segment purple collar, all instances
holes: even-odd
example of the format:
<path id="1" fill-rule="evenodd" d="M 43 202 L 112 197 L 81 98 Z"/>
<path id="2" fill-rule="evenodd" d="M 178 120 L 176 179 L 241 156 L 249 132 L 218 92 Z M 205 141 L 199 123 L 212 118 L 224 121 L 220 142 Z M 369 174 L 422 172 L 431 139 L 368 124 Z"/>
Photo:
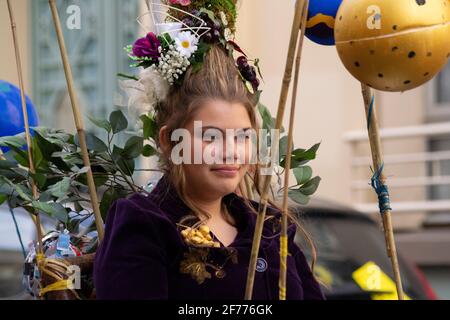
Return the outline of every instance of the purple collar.
<path id="1" fill-rule="evenodd" d="M 237 221 L 238 234 L 230 247 L 243 246 L 247 245 L 252 242 L 256 221 L 256 215 L 246 204 L 243 198 L 234 192 L 224 196 L 223 200 L 229 211 Z M 169 179 L 165 174 L 158 182 L 154 189 L 150 192 L 149 198 L 153 200 L 168 217 L 174 223 L 179 222 L 181 218 L 187 215 L 191 211 L 178 194 L 176 189 Z M 273 224 L 265 222 L 261 246 L 268 245 L 276 235 L 273 229 Z M 280 212 L 272 207 L 268 207 L 267 214 L 280 216 Z M 257 212 L 259 204 L 255 201 L 250 201 L 253 207 Z M 276 217 L 273 221 L 280 221 Z"/>

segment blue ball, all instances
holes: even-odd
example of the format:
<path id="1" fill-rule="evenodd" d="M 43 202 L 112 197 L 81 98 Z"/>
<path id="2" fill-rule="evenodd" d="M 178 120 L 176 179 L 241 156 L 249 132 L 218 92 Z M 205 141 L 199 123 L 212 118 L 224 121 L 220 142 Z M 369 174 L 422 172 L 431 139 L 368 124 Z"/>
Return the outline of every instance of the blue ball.
<path id="1" fill-rule="evenodd" d="M 336 16 L 342 0 L 310 0 L 306 32 L 307 37 L 314 42 L 323 45 L 335 45 L 334 32 L 334 28 Z"/>
<path id="2" fill-rule="evenodd" d="M 2 80 L 0 80 L 0 137 L 9 136 L 13 136 L 25 132 L 24 119 L 22 111 L 21 96 L 20 90 L 12 84 Z M 35 127 L 39 125 L 39 119 L 36 110 L 31 101 L 27 96 L 26 99 L 26 104 L 28 113 L 29 127 Z M 1 147 L 2 150 L 5 154 L 9 148 Z"/>

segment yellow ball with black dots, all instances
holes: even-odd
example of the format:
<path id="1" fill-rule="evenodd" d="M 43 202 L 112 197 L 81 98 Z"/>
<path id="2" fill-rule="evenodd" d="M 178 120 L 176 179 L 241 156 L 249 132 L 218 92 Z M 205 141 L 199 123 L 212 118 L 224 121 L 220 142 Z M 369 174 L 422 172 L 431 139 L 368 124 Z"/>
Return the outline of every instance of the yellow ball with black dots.
<path id="1" fill-rule="evenodd" d="M 450 0 L 343 0 L 336 17 L 335 32 L 336 46 L 340 57 L 347 70 L 360 81 L 375 89 L 394 92 L 410 90 L 423 84 L 431 79 L 447 64 L 450 57 Z"/>

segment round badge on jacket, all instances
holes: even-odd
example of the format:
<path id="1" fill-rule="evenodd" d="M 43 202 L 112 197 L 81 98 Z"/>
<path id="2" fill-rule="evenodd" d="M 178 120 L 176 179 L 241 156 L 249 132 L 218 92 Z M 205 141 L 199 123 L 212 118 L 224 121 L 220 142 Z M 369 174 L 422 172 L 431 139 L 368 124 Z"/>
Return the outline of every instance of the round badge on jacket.
<path id="1" fill-rule="evenodd" d="M 256 269 L 257 272 L 263 272 L 267 270 L 267 268 L 268 264 L 266 260 L 262 258 L 258 258 L 257 260 Z"/>

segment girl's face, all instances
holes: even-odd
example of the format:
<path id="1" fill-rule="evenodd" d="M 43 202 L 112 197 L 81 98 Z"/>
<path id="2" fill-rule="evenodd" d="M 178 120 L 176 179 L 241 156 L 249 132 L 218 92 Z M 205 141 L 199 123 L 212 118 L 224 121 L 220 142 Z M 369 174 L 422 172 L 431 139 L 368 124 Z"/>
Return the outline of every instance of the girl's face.
<path id="1" fill-rule="evenodd" d="M 248 169 L 252 150 L 252 142 L 251 135 L 253 131 L 251 121 L 245 106 L 240 103 L 232 103 L 221 100 L 209 100 L 200 107 L 193 118 L 187 124 L 185 128 L 190 135 L 190 163 L 183 162 L 183 169 L 186 177 L 187 191 L 192 196 L 207 199 L 215 199 L 235 191 Z M 175 155 L 172 153 L 172 162 Z"/>

